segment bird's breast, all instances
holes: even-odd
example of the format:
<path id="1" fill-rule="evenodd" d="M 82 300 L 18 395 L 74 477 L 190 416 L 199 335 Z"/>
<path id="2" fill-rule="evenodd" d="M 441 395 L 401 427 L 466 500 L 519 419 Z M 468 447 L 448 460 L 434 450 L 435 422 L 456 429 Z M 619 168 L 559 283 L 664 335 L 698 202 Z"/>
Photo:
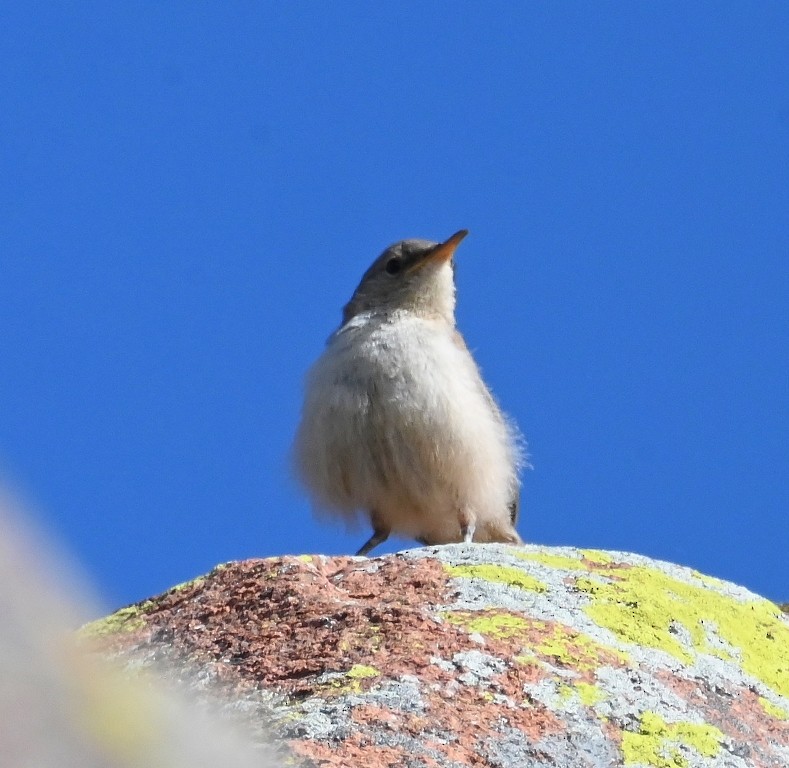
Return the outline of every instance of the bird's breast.
<path id="1" fill-rule="evenodd" d="M 311 373 L 298 443 L 303 477 L 327 507 L 399 510 L 417 520 L 427 510 L 449 509 L 459 505 L 479 510 L 492 510 L 505 514 L 514 475 L 510 435 L 467 350 L 455 340 L 453 328 L 446 323 L 408 317 L 392 322 L 351 322 L 334 335 Z"/>
<path id="2" fill-rule="evenodd" d="M 406 317 L 396 321 L 363 325 L 339 334 L 327 350 L 328 356 L 337 358 L 333 373 L 338 384 L 366 390 L 373 397 L 383 398 L 387 404 L 430 408 L 446 398 L 480 397 L 477 369 L 469 353 L 454 341 L 454 329 L 443 321 Z"/>

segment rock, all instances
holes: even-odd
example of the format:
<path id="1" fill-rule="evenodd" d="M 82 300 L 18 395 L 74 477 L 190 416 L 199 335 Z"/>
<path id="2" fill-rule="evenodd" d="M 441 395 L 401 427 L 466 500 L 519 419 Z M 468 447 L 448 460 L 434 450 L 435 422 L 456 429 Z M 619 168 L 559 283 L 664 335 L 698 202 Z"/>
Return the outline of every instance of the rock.
<path id="1" fill-rule="evenodd" d="M 0 489 L 0 765 L 4 768 L 169 768 L 261 768 L 282 764 L 281 755 L 258 740 L 254 744 L 220 719 L 206 695 L 198 708 L 175 694 L 149 673 L 134 678 L 78 646 L 73 630 L 94 610 L 74 566 L 41 532 L 25 522 Z"/>
<path id="2" fill-rule="evenodd" d="M 447 545 L 374 558 L 307 556 L 242 561 L 220 566 L 207 575 L 87 626 L 83 632 L 93 647 L 135 669 L 165 662 L 193 696 L 211 690 L 288 741 L 296 759 L 312 765 L 569 767 L 789 766 L 789 618 L 775 605 L 742 588 L 687 569 L 632 554 L 534 546 Z"/>

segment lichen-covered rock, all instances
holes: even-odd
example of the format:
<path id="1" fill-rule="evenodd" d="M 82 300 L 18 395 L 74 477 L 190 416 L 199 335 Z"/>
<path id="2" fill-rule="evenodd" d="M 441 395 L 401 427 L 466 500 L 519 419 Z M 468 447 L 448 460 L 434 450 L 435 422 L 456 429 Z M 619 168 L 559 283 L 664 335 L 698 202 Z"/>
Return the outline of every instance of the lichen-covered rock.
<path id="1" fill-rule="evenodd" d="M 653 766 L 659 768 L 789 766 L 789 620 L 777 606 L 741 588 L 684 568 L 629 554 L 561 548 L 454 545 L 419 549 L 373 559 L 313 556 L 275 558 L 227 564 L 199 579 L 89 626 L 86 631 L 104 652 L 140 665 L 164 656 L 193 689 L 218 688 L 229 701 L 265 703 L 266 715 L 296 755 L 315 765 L 568 767 Z"/>
<path id="2" fill-rule="evenodd" d="M 42 533 L 22 517 L 16 506 L 0 489 L 0 768 L 194 768 L 272 768 L 283 764 L 281 753 L 267 745 L 264 736 L 251 741 L 246 733 L 242 736 L 225 721 L 223 707 L 212 708 L 207 696 L 196 706 L 162 685 L 155 675 L 145 675 L 131 681 L 128 674 L 83 649 L 72 631 L 86 616 L 97 615 L 71 562 Z"/>

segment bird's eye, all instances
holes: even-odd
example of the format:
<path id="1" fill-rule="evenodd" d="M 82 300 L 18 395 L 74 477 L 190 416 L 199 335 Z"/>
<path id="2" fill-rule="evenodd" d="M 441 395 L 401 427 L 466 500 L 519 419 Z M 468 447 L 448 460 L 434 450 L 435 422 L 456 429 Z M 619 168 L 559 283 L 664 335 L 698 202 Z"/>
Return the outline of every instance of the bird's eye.
<path id="1" fill-rule="evenodd" d="M 396 258 L 392 258 L 385 264 L 385 270 L 388 274 L 393 275 L 399 273 L 402 267 L 401 259 Z"/>

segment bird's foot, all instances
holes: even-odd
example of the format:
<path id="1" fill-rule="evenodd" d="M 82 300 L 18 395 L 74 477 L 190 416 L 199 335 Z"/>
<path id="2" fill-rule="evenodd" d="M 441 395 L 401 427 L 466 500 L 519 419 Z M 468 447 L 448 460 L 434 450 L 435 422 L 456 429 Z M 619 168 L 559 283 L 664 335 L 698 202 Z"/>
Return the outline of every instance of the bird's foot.
<path id="1" fill-rule="evenodd" d="M 365 556 L 376 547 L 388 539 L 390 532 L 388 529 L 374 529 L 372 536 L 368 540 L 357 552 L 355 556 Z"/>

